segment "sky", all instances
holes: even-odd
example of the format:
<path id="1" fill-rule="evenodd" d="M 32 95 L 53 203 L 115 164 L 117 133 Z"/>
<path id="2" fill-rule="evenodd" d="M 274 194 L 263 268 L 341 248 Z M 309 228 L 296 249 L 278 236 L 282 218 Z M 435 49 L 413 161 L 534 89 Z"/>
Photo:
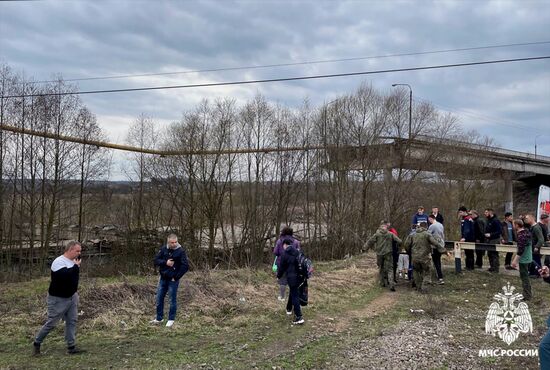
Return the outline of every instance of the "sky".
<path id="1" fill-rule="evenodd" d="M 219 82 L 353 72 L 550 55 L 550 1 L 327 1 L 252 0 L 240 1 L 172 1 L 118 0 L 76 1 L 18 1 L 0 2 L 0 62 L 36 80 L 48 80 L 60 74 L 66 79 L 75 79 L 230 68 L 236 70 L 186 73 L 155 76 L 75 81 L 80 90 L 110 89 Z M 414 101 L 428 100 L 441 110 L 455 114 L 466 129 L 473 129 L 492 138 L 503 148 L 533 153 L 537 143 L 537 154 L 550 156 L 550 60 L 526 62 L 312 80 L 204 88 L 84 95 L 83 102 L 92 110 L 111 142 L 124 143 L 128 127 L 141 114 L 151 117 L 161 127 L 181 118 L 183 112 L 196 106 L 201 100 L 231 97 L 241 104 L 261 93 L 267 100 L 293 108 L 298 107 L 307 99 L 316 106 L 357 89 L 361 83 L 368 83 L 381 92 L 389 92 L 393 83 L 406 83 L 412 86 Z M 241 68 L 270 65 L 402 54 L 498 45 L 543 42 L 543 44 L 402 56 L 265 68 Z M 122 169 L 114 169 L 113 179 L 123 179 Z"/>

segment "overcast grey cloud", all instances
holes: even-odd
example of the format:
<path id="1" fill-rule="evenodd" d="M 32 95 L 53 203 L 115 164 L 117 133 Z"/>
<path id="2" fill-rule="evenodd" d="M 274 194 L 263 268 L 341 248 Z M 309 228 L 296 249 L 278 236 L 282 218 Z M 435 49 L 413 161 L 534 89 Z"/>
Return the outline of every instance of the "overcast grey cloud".
<path id="1" fill-rule="evenodd" d="M 333 59 L 538 41 L 550 41 L 550 1 L 261 1 L 48 1 L 0 3 L 0 61 L 38 80 L 47 80 L 59 72 L 67 79 L 75 78 L 195 70 Z M 505 148 L 533 152 L 536 135 L 540 154 L 550 155 L 550 61 L 531 62 L 308 81 L 285 82 L 268 84 L 82 96 L 83 100 L 97 116 L 112 141 L 122 141 L 129 123 L 143 112 L 164 125 L 178 119 L 184 110 L 192 107 L 204 98 L 234 97 L 240 104 L 260 92 L 269 100 L 296 107 L 306 98 L 316 105 L 357 88 L 361 82 L 368 82 L 381 91 L 389 91 L 394 82 L 411 84 L 416 99 L 425 99 L 459 116 L 463 125 L 492 137 Z M 508 48 L 396 57 L 282 67 L 78 82 L 81 90 L 243 80 L 419 66 L 504 58 L 550 55 L 550 44 Z"/>

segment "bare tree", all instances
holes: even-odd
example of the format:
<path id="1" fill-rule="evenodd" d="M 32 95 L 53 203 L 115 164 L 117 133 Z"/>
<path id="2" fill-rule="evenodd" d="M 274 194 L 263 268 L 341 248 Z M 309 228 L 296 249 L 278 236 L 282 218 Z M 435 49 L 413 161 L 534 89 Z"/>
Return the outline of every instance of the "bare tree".
<path id="1" fill-rule="evenodd" d="M 104 176 L 108 173 L 108 167 L 106 155 L 106 151 L 92 145 L 86 145 L 82 144 L 80 150 L 79 162 L 80 172 L 79 200 L 78 213 L 78 240 L 82 240 L 82 233 L 85 223 L 85 214 L 84 207 L 86 203 L 84 197 L 86 186 L 90 179 L 98 179 Z M 97 140 L 101 139 L 103 135 L 101 130 L 97 123 L 96 117 L 86 108 L 82 107 L 79 112 L 77 117 L 76 124 L 78 137 L 88 140 Z"/>
<path id="2" fill-rule="evenodd" d="M 150 177 L 147 171 L 147 156 L 143 153 L 131 154 L 134 165 L 130 172 L 126 171 L 127 176 L 132 180 L 138 181 L 138 189 L 136 197 L 137 204 L 133 213 L 135 216 L 137 229 L 141 229 L 143 225 L 144 211 L 144 187 L 147 181 Z M 130 128 L 127 137 L 127 142 L 131 145 L 139 147 L 141 149 L 151 149 L 155 147 L 157 135 L 155 125 L 152 119 L 142 114 L 138 118 Z M 131 219 L 128 227 L 132 226 Z"/>

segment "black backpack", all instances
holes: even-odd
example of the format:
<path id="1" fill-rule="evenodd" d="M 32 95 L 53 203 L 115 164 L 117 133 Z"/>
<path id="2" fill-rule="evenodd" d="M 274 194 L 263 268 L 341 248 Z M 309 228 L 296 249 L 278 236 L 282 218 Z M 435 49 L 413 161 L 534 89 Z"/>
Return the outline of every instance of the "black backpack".
<path id="1" fill-rule="evenodd" d="M 307 258 L 300 250 L 299 255 L 297 261 L 298 259 L 298 268 L 297 272 L 299 277 L 303 280 L 306 280 L 312 277 L 312 276 L 314 269 L 311 259 Z"/>

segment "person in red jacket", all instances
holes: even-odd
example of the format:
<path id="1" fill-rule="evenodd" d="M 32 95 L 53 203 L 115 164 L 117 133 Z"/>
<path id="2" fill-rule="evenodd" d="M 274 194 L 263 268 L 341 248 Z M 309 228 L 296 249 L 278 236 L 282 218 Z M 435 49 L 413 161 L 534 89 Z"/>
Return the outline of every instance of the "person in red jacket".
<path id="1" fill-rule="evenodd" d="M 398 244 L 394 241 L 392 241 L 392 246 L 393 268 L 393 277 L 395 282 L 397 282 L 397 269 L 399 258 L 399 248 Z M 390 225 L 392 224 L 388 221 L 384 221 L 387 225 L 387 229 L 388 231 L 396 236 L 398 236 L 397 230 Z"/>

